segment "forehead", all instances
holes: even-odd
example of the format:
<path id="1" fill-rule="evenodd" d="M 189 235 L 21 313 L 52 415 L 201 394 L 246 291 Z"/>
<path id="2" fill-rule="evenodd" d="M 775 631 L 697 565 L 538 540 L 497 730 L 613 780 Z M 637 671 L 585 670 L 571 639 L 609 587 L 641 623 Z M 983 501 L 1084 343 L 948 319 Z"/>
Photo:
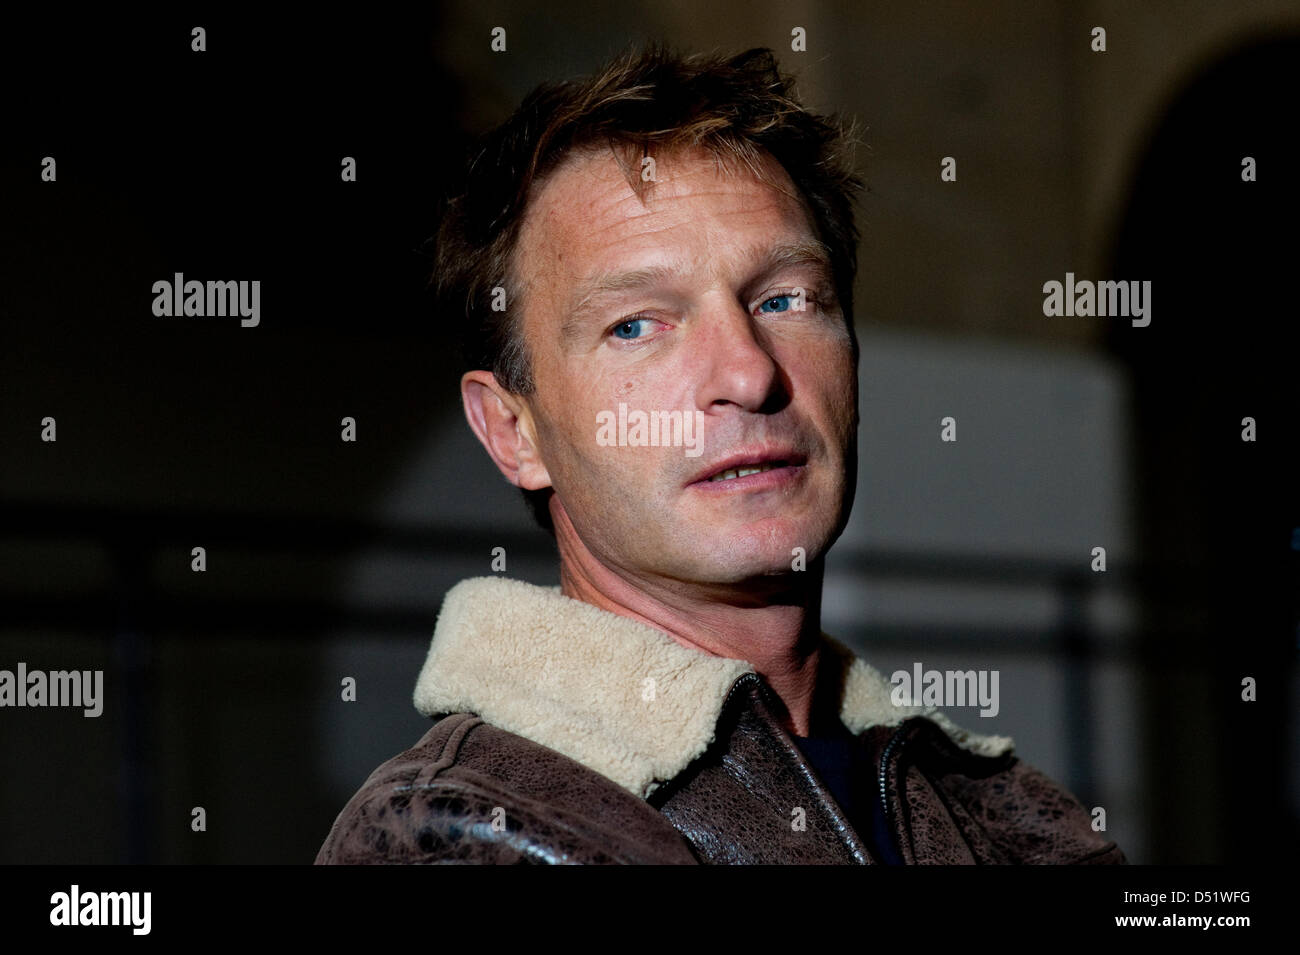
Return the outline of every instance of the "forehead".
<path id="1" fill-rule="evenodd" d="M 731 243 L 812 238 L 812 218 L 789 176 L 776 160 L 763 154 L 758 163 L 762 179 L 740 161 L 723 161 L 710 151 L 693 146 L 653 157 L 655 181 L 643 183 L 644 195 L 639 197 L 628 179 L 629 174 L 608 147 L 574 153 L 549 175 L 531 201 L 519 235 L 515 264 L 526 288 L 541 292 L 548 280 L 574 281 L 602 271 L 660 260 L 665 252 L 675 250 L 688 256 L 717 255 Z M 630 174 L 639 179 L 643 167 L 637 158 Z"/>

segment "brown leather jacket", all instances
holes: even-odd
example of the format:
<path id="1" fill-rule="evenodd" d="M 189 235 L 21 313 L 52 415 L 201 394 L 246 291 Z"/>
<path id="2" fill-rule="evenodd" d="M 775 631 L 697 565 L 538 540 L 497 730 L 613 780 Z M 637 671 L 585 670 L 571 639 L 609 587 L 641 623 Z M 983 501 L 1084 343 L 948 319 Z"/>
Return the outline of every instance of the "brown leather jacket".
<path id="1" fill-rule="evenodd" d="M 416 693 L 417 706 L 437 721 L 416 746 L 380 766 L 341 812 L 316 858 L 317 863 L 878 863 L 777 718 L 780 703 L 750 665 L 690 651 L 648 627 L 522 582 L 487 578 L 463 582 L 448 595 Z M 906 863 L 1123 863 L 1117 844 L 1092 829 L 1090 815 L 1068 792 L 1011 754 L 1011 740 L 968 733 L 931 708 L 899 707 L 882 699 L 890 684 L 828 636 L 825 648 L 844 664 L 842 719 L 867 751 L 897 852 Z"/>

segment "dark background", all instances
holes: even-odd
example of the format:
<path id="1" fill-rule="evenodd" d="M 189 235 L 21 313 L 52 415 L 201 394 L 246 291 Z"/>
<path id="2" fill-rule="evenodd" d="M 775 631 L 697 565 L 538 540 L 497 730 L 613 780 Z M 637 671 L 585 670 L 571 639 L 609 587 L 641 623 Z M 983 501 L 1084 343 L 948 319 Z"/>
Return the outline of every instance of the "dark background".
<path id="1" fill-rule="evenodd" d="M 0 709 L 0 862 L 310 862 L 341 807 L 373 768 L 424 733 L 410 697 L 443 593 L 460 578 L 489 573 L 491 548 L 506 547 L 509 576 L 555 583 L 554 549 L 464 426 L 447 319 L 433 313 L 424 288 L 440 193 L 473 137 L 502 119 L 533 84 L 590 70 L 632 39 L 666 39 L 686 51 L 773 46 L 814 107 L 853 115 L 863 128 L 857 163 L 867 180 L 857 310 L 863 352 L 861 466 L 853 523 L 829 560 L 824 624 L 887 674 L 899 667 L 998 668 L 1002 713 L 949 712 L 963 726 L 1015 736 L 1021 754 L 1107 813 L 1108 830 L 1135 862 L 1257 862 L 1295 847 L 1300 801 L 1297 667 L 1300 518 L 1296 464 L 1295 128 L 1300 15 L 1285 2 L 907 4 L 906 11 L 720 0 L 617 5 L 452 3 L 415 18 L 363 13 L 282 22 L 199 7 L 159 17 L 56 15 L 0 23 L 4 103 L 0 166 L 0 668 L 105 670 L 104 715 L 57 709 Z M 1044 317 L 1042 283 L 1076 277 L 1153 281 L 1151 326 L 1133 329 L 1127 319 Z M 153 317 L 151 285 L 176 273 L 200 280 L 261 280 L 262 320 Z M 939 443 L 939 418 L 958 419 L 958 443 Z M 489 50 L 491 27 L 507 27 L 508 52 Z M 939 181 L 941 157 L 957 158 L 958 182 Z M 356 157 L 358 182 L 340 182 L 341 157 Z M 789 51 L 794 25 L 808 29 L 808 52 Z M 208 571 L 190 572 L 190 549 L 207 548 Z M 1092 547 L 1107 547 L 1107 573 L 1090 571 Z M 1091 27 L 1107 28 L 1107 53 L 1091 52 Z M 341 417 L 357 419 L 358 442 L 340 441 Z M 40 181 L 42 157 L 56 157 L 58 182 Z M 193 26 L 207 28 L 207 53 L 190 51 Z M 57 418 L 58 442 L 39 440 L 44 416 Z M 1258 701 L 1241 702 L 1242 677 L 1258 680 Z M 1258 160 L 1258 182 L 1240 181 L 1245 155 Z M 1255 444 L 1239 439 L 1245 415 L 1259 422 Z M 207 810 L 207 832 L 190 831 L 194 806 Z M 340 699 L 345 676 L 358 680 L 357 702 Z"/>

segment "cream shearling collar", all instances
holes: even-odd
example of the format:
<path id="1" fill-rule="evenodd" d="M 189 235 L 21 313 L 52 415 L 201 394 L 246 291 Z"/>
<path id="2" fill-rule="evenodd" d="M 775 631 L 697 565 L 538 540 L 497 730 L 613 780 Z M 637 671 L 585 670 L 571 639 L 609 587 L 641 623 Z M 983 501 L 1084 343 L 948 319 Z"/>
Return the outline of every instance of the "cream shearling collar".
<path id="1" fill-rule="evenodd" d="M 569 756 L 643 798 L 677 775 L 710 745 L 728 692 L 739 677 L 754 670 L 749 663 L 692 650 L 650 626 L 562 595 L 558 587 L 543 587 L 503 577 L 480 577 L 462 581 L 447 593 L 414 694 L 415 706 L 424 716 L 471 711 L 489 723 Z M 873 725 L 896 725 L 911 716 L 927 716 L 944 730 L 955 743 L 974 753 L 996 757 L 1012 749 L 1011 738 L 979 735 L 959 728 L 932 707 L 892 705 L 888 679 L 825 633 L 826 647 L 847 666 L 840 715 L 846 727 L 856 734 Z"/>

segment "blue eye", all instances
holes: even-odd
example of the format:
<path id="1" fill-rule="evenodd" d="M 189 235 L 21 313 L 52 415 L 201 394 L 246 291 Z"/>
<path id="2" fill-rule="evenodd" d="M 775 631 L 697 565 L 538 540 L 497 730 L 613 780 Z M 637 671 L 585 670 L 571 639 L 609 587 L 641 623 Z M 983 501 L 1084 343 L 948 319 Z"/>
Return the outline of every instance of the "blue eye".
<path id="1" fill-rule="evenodd" d="M 788 294 L 784 294 L 771 297 L 760 304 L 760 312 L 772 313 L 787 312 L 791 307 L 790 300 L 794 297 Z M 767 307 L 773 303 L 778 303 L 777 307 Z"/>
<path id="2" fill-rule="evenodd" d="M 616 326 L 613 330 L 615 337 L 626 340 L 633 340 L 640 337 L 644 332 L 643 325 L 648 319 L 633 319 Z"/>

